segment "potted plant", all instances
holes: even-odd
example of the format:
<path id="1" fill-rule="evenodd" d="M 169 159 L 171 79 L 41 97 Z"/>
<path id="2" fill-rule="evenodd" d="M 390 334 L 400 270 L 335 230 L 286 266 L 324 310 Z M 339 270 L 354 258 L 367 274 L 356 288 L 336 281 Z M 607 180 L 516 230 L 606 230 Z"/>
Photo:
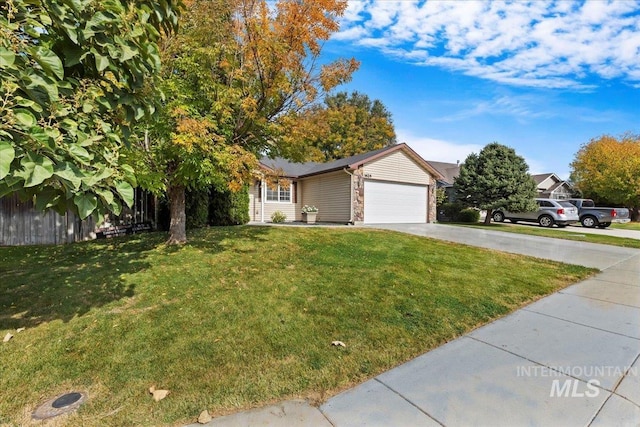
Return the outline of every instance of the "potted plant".
<path id="1" fill-rule="evenodd" d="M 318 211 L 317 207 L 312 205 L 311 206 L 307 205 L 304 205 L 302 209 L 303 218 L 306 223 L 311 224 L 315 224 Z"/>

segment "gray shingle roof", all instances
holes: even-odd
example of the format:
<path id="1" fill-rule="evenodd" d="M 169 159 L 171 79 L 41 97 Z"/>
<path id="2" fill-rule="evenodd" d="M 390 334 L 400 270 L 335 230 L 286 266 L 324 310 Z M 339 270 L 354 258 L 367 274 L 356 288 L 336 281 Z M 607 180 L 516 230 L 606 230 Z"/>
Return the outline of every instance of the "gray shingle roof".
<path id="1" fill-rule="evenodd" d="M 367 159 L 384 152 L 403 148 L 412 151 L 406 144 L 400 144 L 360 154 L 326 163 L 309 162 L 305 163 L 294 163 L 282 158 L 277 158 L 271 159 L 267 157 L 260 158 L 260 163 L 270 169 L 283 171 L 285 176 L 292 178 L 299 178 L 343 169 L 355 164 L 362 162 Z"/>
<path id="2" fill-rule="evenodd" d="M 552 173 L 546 173 L 544 174 L 540 174 L 532 175 L 533 178 L 537 185 L 541 183 L 548 178 L 553 175 L 555 175 Z"/>
<path id="3" fill-rule="evenodd" d="M 450 185 L 453 185 L 454 179 L 459 175 L 460 171 L 460 165 L 455 163 L 450 163 L 431 161 L 427 161 L 430 165 L 440 173 L 443 177 L 442 181 Z"/>
<path id="4" fill-rule="evenodd" d="M 268 157 L 262 157 L 259 162 L 270 169 L 278 171 L 283 171 L 285 176 L 292 177 L 298 177 L 305 174 L 309 170 L 320 164 L 315 162 L 299 163 L 290 162 L 289 160 L 280 157 L 272 159 Z"/>

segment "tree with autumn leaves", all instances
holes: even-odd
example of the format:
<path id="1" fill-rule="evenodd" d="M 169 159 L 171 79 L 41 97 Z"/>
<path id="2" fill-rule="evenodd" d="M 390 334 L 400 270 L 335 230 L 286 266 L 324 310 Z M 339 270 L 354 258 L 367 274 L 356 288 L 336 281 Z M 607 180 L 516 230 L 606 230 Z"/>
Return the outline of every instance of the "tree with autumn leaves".
<path id="1" fill-rule="evenodd" d="M 640 221 L 640 135 L 626 134 L 618 138 L 608 135 L 604 135 L 593 139 L 586 144 L 577 152 L 571 165 L 572 169 L 571 178 L 575 186 L 584 196 L 631 208 L 633 220 Z"/>
<path id="2" fill-rule="evenodd" d="M 138 169 L 142 184 L 151 188 L 165 188 L 169 199 L 171 218 L 169 244 L 186 242 L 185 190 L 204 188 L 213 185 L 225 185 L 236 191 L 251 180 L 259 154 L 291 155 L 291 135 L 298 114 L 336 86 L 347 81 L 359 65 L 355 60 L 341 60 L 321 66 L 318 61 L 323 43 L 339 28 L 337 20 L 348 4 L 342 0 L 323 0 L 279 1 L 274 4 L 256 0 L 195 0 L 186 2 L 179 33 L 166 37 L 161 45 L 163 65 L 161 88 L 165 95 L 165 101 L 154 122 L 150 123 L 147 138 L 137 146 Z"/>
<path id="3" fill-rule="evenodd" d="M 376 99 L 372 101 L 367 95 L 355 91 L 348 95 L 346 91 L 324 97 L 324 105 L 315 105 L 311 108 L 304 110 L 297 118 L 296 128 L 300 131 L 293 137 L 298 141 L 291 141 L 291 147 L 299 143 L 305 151 L 304 160 L 325 162 L 348 157 L 358 154 L 383 148 L 396 144 L 396 135 L 391 114 L 380 100 Z"/>

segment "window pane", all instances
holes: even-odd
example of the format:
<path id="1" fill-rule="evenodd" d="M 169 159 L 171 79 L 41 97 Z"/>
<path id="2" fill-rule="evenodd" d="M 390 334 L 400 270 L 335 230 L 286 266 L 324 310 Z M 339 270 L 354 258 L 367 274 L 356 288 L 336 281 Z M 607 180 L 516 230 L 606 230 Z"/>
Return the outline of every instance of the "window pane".
<path id="1" fill-rule="evenodd" d="M 268 187 L 267 186 L 266 193 L 266 200 L 269 201 L 278 201 L 278 190 L 276 189 L 271 189 Z"/>
<path id="2" fill-rule="evenodd" d="M 284 201 L 289 202 L 291 199 L 291 194 L 290 187 L 288 186 L 286 187 L 280 187 L 279 193 L 280 195 L 280 201 Z"/>

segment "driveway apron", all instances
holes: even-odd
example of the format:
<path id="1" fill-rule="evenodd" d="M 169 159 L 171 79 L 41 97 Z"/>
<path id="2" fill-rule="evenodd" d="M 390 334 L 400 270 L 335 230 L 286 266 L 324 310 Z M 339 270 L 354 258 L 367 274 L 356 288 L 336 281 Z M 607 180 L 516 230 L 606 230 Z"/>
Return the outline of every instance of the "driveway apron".
<path id="1" fill-rule="evenodd" d="M 417 225 L 392 224 L 376 227 L 459 243 L 602 269 L 600 274 L 563 290 L 442 346 L 327 401 L 320 409 L 334 426 L 387 425 L 466 426 L 602 426 L 640 425 L 640 251 L 609 246 L 433 224 Z"/>

